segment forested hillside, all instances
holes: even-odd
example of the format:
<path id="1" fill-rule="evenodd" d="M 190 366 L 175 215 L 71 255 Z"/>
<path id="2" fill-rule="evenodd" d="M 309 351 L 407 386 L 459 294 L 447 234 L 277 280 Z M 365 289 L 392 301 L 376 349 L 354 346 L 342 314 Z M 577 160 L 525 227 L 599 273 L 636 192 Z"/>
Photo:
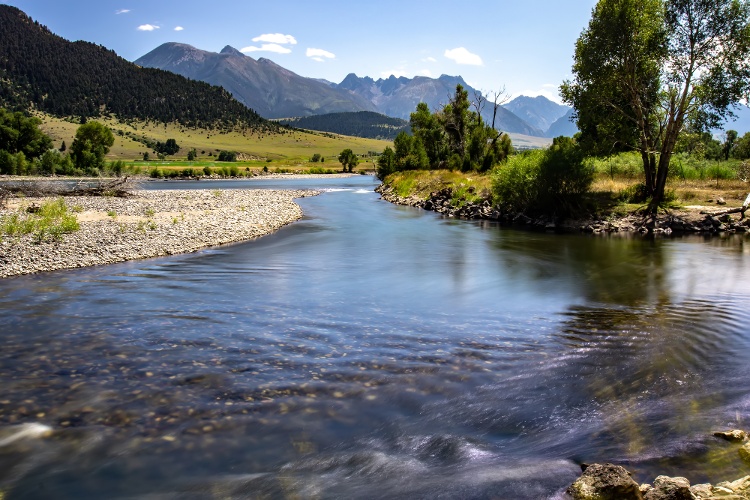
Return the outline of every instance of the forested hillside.
<path id="1" fill-rule="evenodd" d="M 253 111 L 237 101 L 224 89 L 188 79 L 162 70 L 142 68 L 124 59 L 105 47 L 82 41 L 70 42 L 54 34 L 18 9 L 0 4 L 0 105 L 12 109 L 27 109 L 32 106 L 42 111 L 59 116 L 93 117 L 114 114 L 121 119 L 154 120 L 164 122 L 178 122 L 187 126 L 206 127 L 237 125 L 259 128 L 276 128 L 275 124 L 266 121 Z"/>
<path id="2" fill-rule="evenodd" d="M 394 118 L 377 113 L 364 111 L 358 112 L 334 113 L 281 120 L 281 122 L 299 128 L 333 133 L 364 138 L 392 140 L 402 131 L 408 131 L 409 125 L 407 121 L 398 118 Z"/>

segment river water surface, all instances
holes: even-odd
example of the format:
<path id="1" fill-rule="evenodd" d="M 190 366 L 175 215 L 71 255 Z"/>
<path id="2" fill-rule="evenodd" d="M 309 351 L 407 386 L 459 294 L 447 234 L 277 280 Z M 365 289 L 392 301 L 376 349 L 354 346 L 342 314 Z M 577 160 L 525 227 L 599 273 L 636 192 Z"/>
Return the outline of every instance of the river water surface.
<path id="1" fill-rule="evenodd" d="M 696 482 L 734 479 L 746 473 L 735 446 L 711 437 L 712 430 L 750 426 L 750 237 L 656 239 L 562 235 L 518 231 L 483 222 L 457 220 L 380 201 L 372 177 L 217 183 L 157 183 L 160 188 L 290 187 L 326 189 L 320 196 L 299 200 L 306 217 L 272 235 L 253 241 L 179 256 L 0 280 L 0 498 L 465 498 L 554 499 L 579 475 L 581 462 L 609 461 L 626 465 L 640 482 L 651 482 L 658 474 L 680 475 Z"/>

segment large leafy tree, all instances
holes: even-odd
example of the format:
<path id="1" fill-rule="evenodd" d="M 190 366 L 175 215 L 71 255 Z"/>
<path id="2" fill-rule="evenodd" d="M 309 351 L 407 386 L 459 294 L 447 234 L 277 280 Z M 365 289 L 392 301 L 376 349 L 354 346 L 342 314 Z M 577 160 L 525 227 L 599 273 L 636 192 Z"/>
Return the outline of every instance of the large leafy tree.
<path id="1" fill-rule="evenodd" d="M 339 161 L 342 165 L 345 172 L 347 171 L 352 172 L 354 167 L 356 167 L 359 161 L 357 156 L 351 149 L 347 148 L 341 152 L 338 158 Z"/>
<path id="2" fill-rule="evenodd" d="M 41 131 L 38 127 L 41 123 L 39 119 L 35 117 L 28 116 L 21 112 L 10 112 L 0 107 L 0 150 L 4 150 L 11 154 L 23 153 L 25 157 L 29 159 L 40 157 L 48 150 L 52 148 L 52 142 L 50 138 Z"/>
<path id="3" fill-rule="evenodd" d="M 96 121 L 89 121 L 79 127 L 73 142 L 70 148 L 70 155 L 76 167 L 83 170 L 88 173 L 94 173 L 96 169 L 101 169 L 104 165 L 105 157 L 114 142 L 114 137 L 110 129 L 104 125 Z"/>
<path id="4" fill-rule="evenodd" d="M 747 0 L 600 0 L 593 11 L 591 21 L 577 41 L 572 81 L 567 81 L 560 87 L 564 100 L 575 108 L 582 142 L 597 154 L 631 148 L 639 151 L 643 161 L 646 193 L 652 198 L 648 210 L 655 212 L 663 199 L 670 161 L 680 134 L 688 124 L 699 129 L 716 126 L 731 113 L 732 105 L 750 96 L 750 6 Z"/>

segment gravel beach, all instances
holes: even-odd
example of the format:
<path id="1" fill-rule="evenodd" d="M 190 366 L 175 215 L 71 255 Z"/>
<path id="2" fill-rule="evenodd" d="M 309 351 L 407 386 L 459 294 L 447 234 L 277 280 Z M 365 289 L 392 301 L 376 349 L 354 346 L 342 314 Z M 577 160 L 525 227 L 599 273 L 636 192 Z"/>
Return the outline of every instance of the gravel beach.
<path id="1" fill-rule="evenodd" d="M 80 225 L 80 230 L 62 236 L 62 241 L 39 241 L 33 235 L 17 236 L 2 236 L 0 243 L 0 278 L 24 274 L 121 262 L 125 261 L 191 252 L 208 247 L 246 240 L 269 234 L 302 217 L 302 211 L 293 199 L 319 194 L 314 191 L 288 190 L 233 190 L 137 190 L 128 198 L 104 197 L 65 197 L 66 207 L 74 212 Z M 8 206 L 0 209 L 0 217 L 26 210 L 30 206 L 38 206 L 52 198 L 34 198 L 8 199 Z"/>

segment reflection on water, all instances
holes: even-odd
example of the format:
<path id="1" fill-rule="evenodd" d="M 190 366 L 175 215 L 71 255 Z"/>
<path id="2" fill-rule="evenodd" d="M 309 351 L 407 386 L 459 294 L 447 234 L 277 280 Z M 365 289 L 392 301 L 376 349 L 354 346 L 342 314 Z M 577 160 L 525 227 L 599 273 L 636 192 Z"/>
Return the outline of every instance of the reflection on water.
<path id="1" fill-rule="evenodd" d="M 266 238 L 182 256 L 3 280 L 0 284 L 2 346 L 0 410 L 0 496 L 7 498 L 115 498 L 148 495 L 167 498 L 550 498 L 566 487 L 579 473 L 577 463 L 604 460 L 628 464 L 641 482 L 661 474 L 684 475 L 694 482 L 738 478 L 742 467 L 735 450 L 709 435 L 716 427 L 747 427 L 750 397 L 749 273 L 744 238 L 655 240 L 555 235 L 501 229 L 490 223 L 457 221 L 379 201 L 370 178 L 335 179 L 328 193 L 301 201 L 306 218 Z M 297 187 L 327 188 L 318 179 Z"/>

